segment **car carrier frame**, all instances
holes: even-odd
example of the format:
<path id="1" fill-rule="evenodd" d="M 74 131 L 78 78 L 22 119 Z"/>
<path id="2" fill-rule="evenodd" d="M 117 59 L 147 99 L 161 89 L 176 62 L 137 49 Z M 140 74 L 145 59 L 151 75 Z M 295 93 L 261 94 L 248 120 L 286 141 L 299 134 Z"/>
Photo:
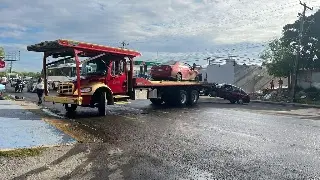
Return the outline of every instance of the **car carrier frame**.
<path id="1" fill-rule="evenodd" d="M 70 40 L 61 39 L 53 41 L 46 41 L 26 47 L 28 51 L 40 52 L 44 53 L 43 60 L 43 74 L 45 89 L 47 89 L 47 66 L 53 62 L 47 63 L 47 57 L 57 58 L 56 62 L 62 61 L 66 58 L 74 58 L 76 65 L 76 81 L 59 83 L 57 96 L 52 96 L 45 92 L 44 101 L 63 104 L 68 112 L 74 112 L 78 106 L 91 107 L 97 107 L 100 115 L 106 115 L 106 105 L 111 105 L 128 100 L 145 99 L 150 99 L 151 102 L 156 105 L 166 104 L 178 106 L 193 105 L 198 102 L 200 91 L 204 90 L 208 91 L 213 90 L 216 84 L 194 81 L 152 81 L 141 78 L 134 78 L 133 75 L 134 58 L 141 55 L 139 52 L 127 49 L 100 45 Z M 93 73 L 80 72 L 80 64 L 86 64 L 101 70 L 102 69 L 103 73 L 97 70 Z M 85 57 L 88 59 L 82 60 L 81 57 Z M 85 69 L 83 65 L 81 69 Z"/>

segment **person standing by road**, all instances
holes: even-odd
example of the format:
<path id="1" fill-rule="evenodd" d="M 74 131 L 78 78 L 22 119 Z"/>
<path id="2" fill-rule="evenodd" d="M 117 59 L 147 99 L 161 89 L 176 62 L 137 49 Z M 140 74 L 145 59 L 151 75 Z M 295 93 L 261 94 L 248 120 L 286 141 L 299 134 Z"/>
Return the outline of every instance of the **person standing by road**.
<path id="1" fill-rule="evenodd" d="M 38 105 L 42 104 L 42 99 L 44 91 L 44 84 L 42 79 L 41 76 L 38 80 L 37 87 L 36 85 L 36 90 L 38 97 Z"/>
<path id="2" fill-rule="evenodd" d="M 283 82 L 284 81 L 280 78 L 278 82 L 279 85 L 279 89 L 282 89 Z"/>
<path id="3" fill-rule="evenodd" d="M 270 87 L 273 91 L 274 87 L 274 81 L 273 79 L 270 83 Z"/>

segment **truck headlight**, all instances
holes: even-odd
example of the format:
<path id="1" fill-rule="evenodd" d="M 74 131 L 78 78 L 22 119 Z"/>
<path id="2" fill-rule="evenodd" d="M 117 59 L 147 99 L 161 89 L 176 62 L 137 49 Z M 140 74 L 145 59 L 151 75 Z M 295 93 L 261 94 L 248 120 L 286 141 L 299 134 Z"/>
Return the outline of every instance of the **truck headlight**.
<path id="1" fill-rule="evenodd" d="M 92 88 L 91 87 L 87 87 L 85 88 L 81 88 L 81 92 L 83 93 L 87 93 L 92 91 Z"/>

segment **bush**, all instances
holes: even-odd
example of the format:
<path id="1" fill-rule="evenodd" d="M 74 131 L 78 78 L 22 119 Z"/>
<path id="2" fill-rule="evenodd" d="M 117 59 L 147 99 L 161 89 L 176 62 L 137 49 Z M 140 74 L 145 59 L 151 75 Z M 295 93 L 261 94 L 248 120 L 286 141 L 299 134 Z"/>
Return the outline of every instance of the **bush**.
<path id="1" fill-rule="evenodd" d="M 304 91 L 307 95 L 308 98 L 314 101 L 320 100 L 320 90 L 315 87 L 311 87 L 309 88 Z"/>
<path id="2" fill-rule="evenodd" d="M 296 92 L 302 91 L 304 89 L 302 87 L 298 86 L 296 86 L 295 89 Z"/>

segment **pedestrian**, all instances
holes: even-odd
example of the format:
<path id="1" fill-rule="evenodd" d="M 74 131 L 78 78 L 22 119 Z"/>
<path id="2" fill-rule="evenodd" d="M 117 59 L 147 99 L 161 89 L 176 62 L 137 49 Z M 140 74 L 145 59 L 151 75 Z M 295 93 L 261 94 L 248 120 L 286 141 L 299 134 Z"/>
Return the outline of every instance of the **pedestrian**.
<path id="1" fill-rule="evenodd" d="M 273 79 L 270 83 L 270 87 L 273 91 L 274 87 L 274 81 Z"/>
<path id="2" fill-rule="evenodd" d="M 283 82 L 284 81 L 280 78 L 278 82 L 279 85 L 279 89 L 282 89 Z"/>
<path id="3" fill-rule="evenodd" d="M 38 90 L 36 90 L 38 97 L 38 105 L 42 104 L 42 99 L 44 91 L 44 84 L 42 79 L 41 76 L 38 80 L 38 82 L 36 88 Z"/>

